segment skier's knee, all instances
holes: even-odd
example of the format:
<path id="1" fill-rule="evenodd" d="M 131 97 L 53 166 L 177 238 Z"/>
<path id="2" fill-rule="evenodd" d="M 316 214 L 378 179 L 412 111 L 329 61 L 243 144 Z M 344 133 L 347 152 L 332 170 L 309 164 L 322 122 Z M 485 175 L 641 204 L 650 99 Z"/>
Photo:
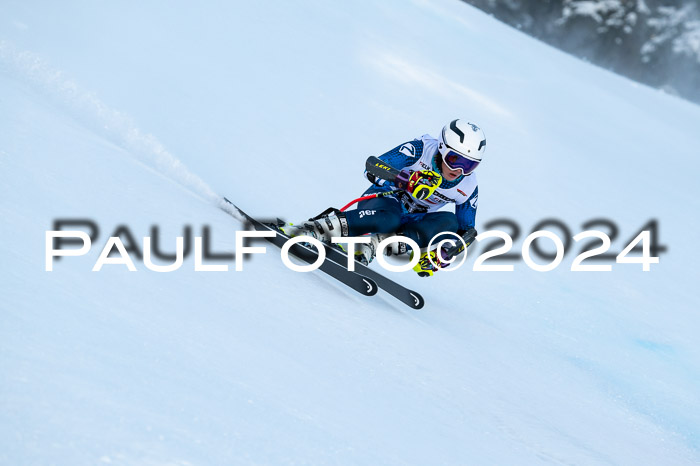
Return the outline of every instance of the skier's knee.
<path id="1" fill-rule="evenodd" d="M 377 217 L 380 221 L 377 226 L 377 233 L 394 233 L 400 228 L 401 224 L 401 215 L 395 212 L 391 211 L 386 211 L 382 210 L 377 212 Z"/>
<path id="2" fill-rule="evenodd" d="M 459 222 L 456 215 L 450 212 L 445 212 L 446 215 L 443 217 L 442 222 L 443 231 L 457 232 L 459 228 Z"/>
<path id="3" fill-rule="evenodd" d="M 449 213 L 444 213 L 449 215 L 441 215 L 439 219 L 435 218 L 436 221 L 434 227 L 436 228 L 431 232 L 432 236 L 430 239 L 426 238 L 426 241 L 430 241 L 436 244 L 444 240 L 454 240 L 454 235 L 449 233 L 455 233 L 458 231 L 459 225 L 456 215 Z"/>

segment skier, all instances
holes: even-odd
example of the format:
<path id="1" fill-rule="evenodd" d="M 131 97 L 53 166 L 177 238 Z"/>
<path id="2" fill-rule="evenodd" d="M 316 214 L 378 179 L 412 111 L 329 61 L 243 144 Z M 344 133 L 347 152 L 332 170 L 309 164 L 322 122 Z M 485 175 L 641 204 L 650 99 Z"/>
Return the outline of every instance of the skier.
<path id="1" fill-rule="evenodd" d="M 474 228 L 478 197 L 477 181 L 473 171 L 481 162 L 485 149 L 486 142 L 484 133 L 478 126 L 465 120 L 457 119 L 446 125 L 437 139 L 427 134 L 398 146 L 379 157 L 382 163 L 401 171 L 392 181 L 380 178 L 365 170 L 365 177 L 374 184 L 362 195 L 380 194 L 382 196 L 359 202 L 356 210 L 342 212 L 338 210 L 298 225 L 290 224 L 283 225 L 280 229 L 289 236 L 307 235 L 328 243 L 335 237 L 359 236 L 370 233 L 370 244 L 356 244 L 355 259 L 367 265 L 374 259 L 378 243 L 386 238 L 397 234 L 410 238 L 422 248 L 420 260 L 414 269 L 420 276 L 432 276 L 434 272 L 448 265 L 434 250 L 425 250 L 433 238 L 444 232 L 453 232 L 461 235 Z M 385 254 L 399 254 L 408 252 L 405 243 L 392 243 L 391 247 L 386 248 Z M 455 203 L 455 212 L 437 211 L 449 203 Z M 437 245 L 447 235 L 440 235 L 432 245 Z"/>

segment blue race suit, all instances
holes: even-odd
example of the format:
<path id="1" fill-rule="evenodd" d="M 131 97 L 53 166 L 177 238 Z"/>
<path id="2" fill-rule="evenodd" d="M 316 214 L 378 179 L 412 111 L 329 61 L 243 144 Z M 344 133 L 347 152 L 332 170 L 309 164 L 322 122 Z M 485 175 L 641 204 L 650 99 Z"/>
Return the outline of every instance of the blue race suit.
<path id="1" fill-rule="evenodd" d="M 478 199 L 477 177 L 473 174 L 463 175 L 451 182 L 444 180 L 432 195 L 424 200 L 418 200 L 405 192 L 359 202 L 358 209 L 346 212 L 350 236 L 357 236 L 368 233 L 399 233 L 412 239 L 421 247 L 427 247 L 432 238 L 443 232 L 461 233 L 474 226 Z M 438 141 L 429 135 L 425 135 L 418 139 L 407 142 L 393 149 L 379 157 L 382 161 L 399 170 L 404 169 L 410 171 L 431 170 L 440 172 L 440 156 L 438 152 Z M 365 195 L 397 189 L 391 182 L 373 177 L 365 172 L 365 176 L 374 184 L 363 194 Z M 455 204 L 455 212 L 437 211 L 449 203 Z"/>

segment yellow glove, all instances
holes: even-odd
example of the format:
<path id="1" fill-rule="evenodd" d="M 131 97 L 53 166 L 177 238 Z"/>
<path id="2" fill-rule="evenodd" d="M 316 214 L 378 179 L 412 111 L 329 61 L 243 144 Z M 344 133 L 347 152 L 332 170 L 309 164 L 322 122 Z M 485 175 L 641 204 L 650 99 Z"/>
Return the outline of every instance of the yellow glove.
<path id="1" fill-rule="evenodd" d="M 413 172 L 410 176 L 407 184 L 406 191 L 410 193 L 415 199 L 424 200 L 431 196 L 440 185 L 442 181 L 442 176 L 436 172 L 428 170 L 423 170 L 421 171 Z"/>
<path id="2" fill-rule="evenodd" d="M 422 252 L 420 259 L 418 263 L 413 269 L 419 276 L 424 277 L 428 277 L 433 275 L 437 271 L 441 268 L 445 267 L 450 264 L 443 264 L 438 258 L 435 250 L 430 251 Z M 413 257 L 413 252 L 411 252 L 411 260 Z"/>

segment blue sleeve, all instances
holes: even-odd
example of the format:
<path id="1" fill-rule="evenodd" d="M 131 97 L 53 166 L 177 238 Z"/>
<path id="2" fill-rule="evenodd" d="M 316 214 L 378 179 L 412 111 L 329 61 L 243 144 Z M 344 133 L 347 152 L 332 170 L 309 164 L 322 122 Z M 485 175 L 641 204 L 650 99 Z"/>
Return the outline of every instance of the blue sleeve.
<path id="1" fill-rule="evenodd" d="M 474 191 L 467 201 L 456 206 L 456 210 L 455 212 L 459 222 L 459 230 L 465 230 L 475 227 L 475 219 L 478 202 L 478 187 L 476 187 Z"/>
<path id="2" fill-rule="evenodd" d="M 423 154 L 423 140 L 413 140 L 400 145 L 378 157 L 378 158 L 392 167 L 400 170 L 417 162 Z M 370 175 L 365 170 L 365 177 L 371 182 L 378 186 L 383 186 L 388 183 L 384 180 L 376 178 Z"/>

